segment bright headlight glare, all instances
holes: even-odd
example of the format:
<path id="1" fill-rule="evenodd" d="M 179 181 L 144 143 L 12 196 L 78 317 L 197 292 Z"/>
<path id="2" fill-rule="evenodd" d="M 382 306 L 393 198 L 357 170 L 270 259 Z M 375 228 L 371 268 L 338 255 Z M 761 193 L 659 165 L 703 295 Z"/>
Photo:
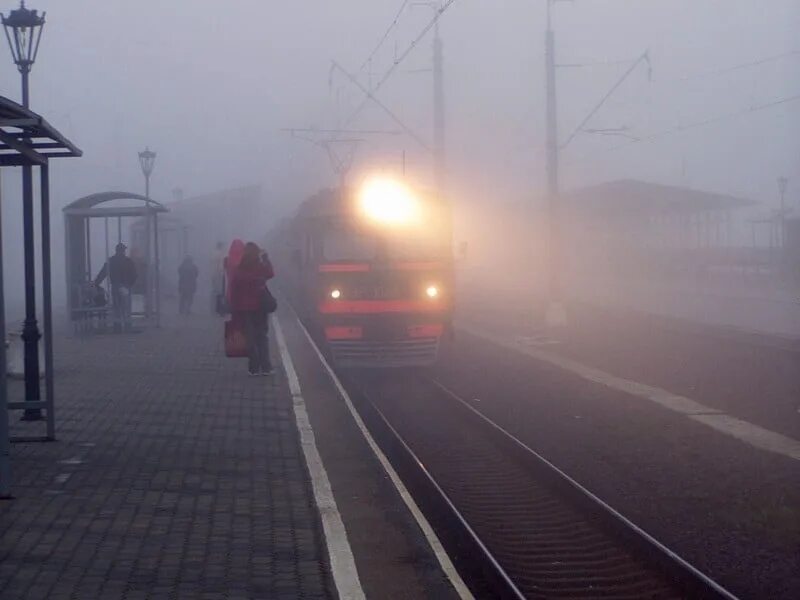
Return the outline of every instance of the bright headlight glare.
<path id="1" fill-rule="evenodd" d="M 341 296 L 341 291 L 338 289 L 332 289 L 330 293 L 330 297 L 333 299 L 339 299 Z"/>
<path id="2" fill-rule="evenodd" d="M 384 224 L 395 225 L 402 225 L 418 219 L 420 211 L 419 201 L 404 183 L 390 178 L 376 178 L 367 181 L 363 186 L 359 198 L 360 210 L 364 216 L 373 221 Z"/>
<path id="3" fill-rule="evenodd" d="M 437 298 L 439 295 L 439 290 L 436 286 L 432 285 L 426 288 L 426 294 L 430 299 Z"/>

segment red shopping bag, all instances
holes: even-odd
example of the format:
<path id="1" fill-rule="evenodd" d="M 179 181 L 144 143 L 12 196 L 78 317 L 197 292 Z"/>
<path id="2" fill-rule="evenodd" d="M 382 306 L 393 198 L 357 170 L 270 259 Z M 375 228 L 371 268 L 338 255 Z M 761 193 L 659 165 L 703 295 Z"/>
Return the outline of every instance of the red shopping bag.
<path id="1" fill-rule="evenodd" d="M 248 356 L 247 341 L 243 326 L 243 321 L 233 318 L 225 322 L 225 352 L 227 357 L 235 358 Z"/>

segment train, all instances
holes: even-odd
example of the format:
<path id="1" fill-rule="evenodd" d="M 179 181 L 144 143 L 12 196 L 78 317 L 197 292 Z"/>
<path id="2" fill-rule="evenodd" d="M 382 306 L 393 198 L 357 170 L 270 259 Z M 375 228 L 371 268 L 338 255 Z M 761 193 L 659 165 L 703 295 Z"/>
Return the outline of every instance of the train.
<path id="1" fill-rule="evenodd" d="M 359 186 L 322 190 L 304 201 L 293 216 L 282 224 L 270 242 L 271 251 L 278 256 L 281 289 L 337 366 L 347 368 L 426 367 L 436 363 L 442 343 L 452 334 L 455 297 L 451 210 L 449 204 L 438 195 L 424 191 L 400 179 L 389 177 L 372 177 Z"/>

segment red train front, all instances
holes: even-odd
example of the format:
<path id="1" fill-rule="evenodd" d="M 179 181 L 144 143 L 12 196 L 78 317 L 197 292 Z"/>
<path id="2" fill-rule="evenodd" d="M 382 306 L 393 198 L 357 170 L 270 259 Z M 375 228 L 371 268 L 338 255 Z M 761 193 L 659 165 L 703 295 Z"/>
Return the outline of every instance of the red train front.
<path id="1" fill-rule="evenodd" d="M 295 298 L 305 316 L 312 321 L 319 336 L 323 337 L 336 364 L 343 367 L 395 367 L 432 365 L 436 360 L 441 340 L 450 330 L 454 303 L 450 213 L 446 204 L 436 197 L 424 194 L 401 181 L 388 178 L 375 178 L 367 181 L 357 190 L 327 190 L 315 195 L 303 204 L 289 227 L 287 242 L 290 246 Z"/>

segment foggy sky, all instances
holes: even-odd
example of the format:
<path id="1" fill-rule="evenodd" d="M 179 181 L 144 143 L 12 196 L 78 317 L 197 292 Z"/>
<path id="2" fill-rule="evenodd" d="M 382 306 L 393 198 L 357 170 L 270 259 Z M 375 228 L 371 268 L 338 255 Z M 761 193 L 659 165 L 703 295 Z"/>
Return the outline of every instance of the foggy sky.
<path id="1" fill-rule="evenodd" d="M 323 152 L 280 131 L 282 127 L 333 126 L 358 103 L 358 93 L 339 75 L 328 85 L 331 58 L 356 72 L 395 14 L 401 0 L 241 0 L 221 1 L 37 0 L 28 7 L 47 11 L 47 22 L 31 80 L 31 106 L 85 150 L 84 158 L 58 160 L 52 170 L 54 210 L 84 194 L 110 189 L 141 191 L 143 184 L 135 153 L 148 145 L 159 153 L 151 190 L 155 199 L 170 199 L 172 188 L 182 187 L 187 196 L 255 182 L 264 184 L 275 204 L 294 203 L 320 186 L 335 182 Z M 800 93 L 800 55 L 722 74 L 707 73 L 799 49 L 795 38 L 800 26 L 800 5 L 794 0 L 580 0 L 558 3 L 554 10 L 558 62 L 630 61 L 649 48 L 653 66 L 652 83 L 640 67 L 589 125 L 598 128 L 628 127 L 633 135 L 644 136 L 727 114 Z M 544 0 L 457 0 L 443 17 L 450 181 L 454 194 L 474 202 L 518 201 L 538 196 L 543 182 L 544 89 L 543 58 Z M 800 101 L 681 133 L 608 151 L 625 139 L 579 135 L 564 153 L 562 175 L 565 188 L 624 176 L 725 192 L 770 203 L 776 202 L 776 176 L 793 174 L 800 158 L 797 130 Z M 379 96 L 426 140 L 431 138 L 431 73 L 405 72 L 430 68 L 431 37 L 424 39 Z M 626 68 L 625 64 L 559 70 L 559 118 L 562 140 Z M 397 165 L 402 150 L 420 179 L 430 179 L 430 156 L 407 138 L 391 136 L 360 147 L 355 169 Z M 17 171 L 6 169 L 3 175 L 3 221 L 7 289 L 12 297 L 21 257 L 18 249 L 21 212 L 13 199 L 19 189 Z M 372 64 L 377 79 L 431 17 L 429 9 L 411 9 Z M 18 101 L 20 80 L 5 46 L 0 51 L 0 93 Z M 372 107 L 353 126 L 396 128 Z M 792 202 L 800 197 L 800 179 L 789 189 Z M 0 8 L 5 13 L 19 3 L 3 1 Z"/>

